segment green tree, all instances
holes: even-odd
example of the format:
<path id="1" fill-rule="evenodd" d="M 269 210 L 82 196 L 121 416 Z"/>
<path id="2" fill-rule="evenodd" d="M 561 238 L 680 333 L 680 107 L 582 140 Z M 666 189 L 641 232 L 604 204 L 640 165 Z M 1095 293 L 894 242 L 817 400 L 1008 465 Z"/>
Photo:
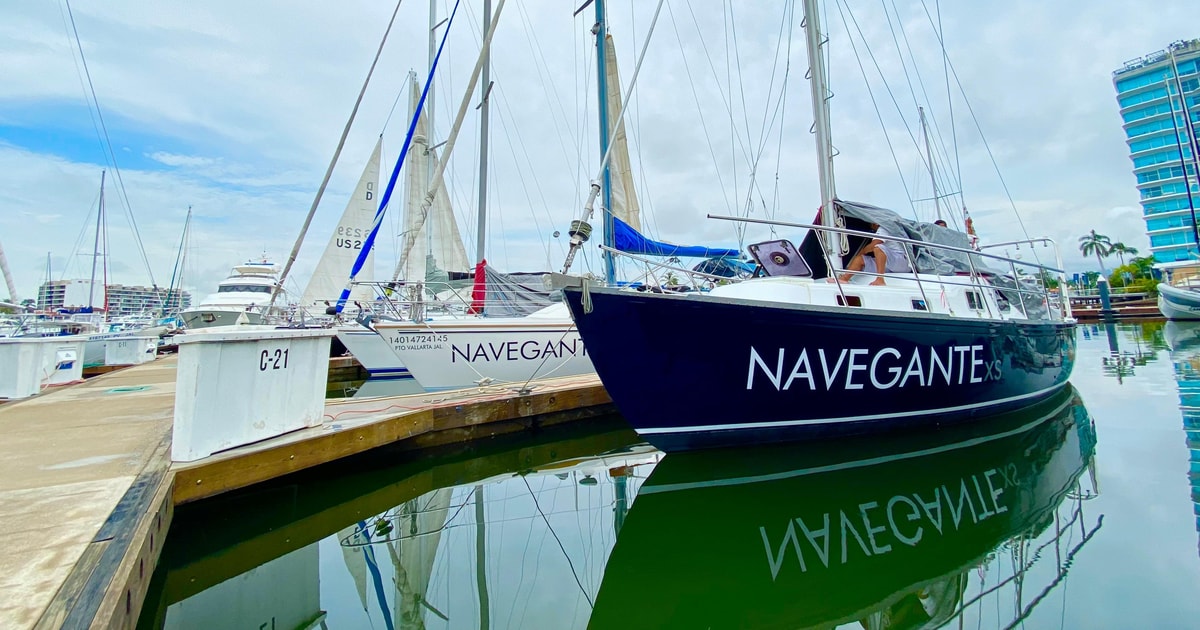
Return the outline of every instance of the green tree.
<path id="1" fill-rule="evenodd" d="M 1130 247 L 1121 242 L 1111 243 L 1109 251 L 1110 254 L 1115 254 L 1119 257 L 1121 266 L 1125 265 L 1124 255 L 1128 255 L 1132 257 L 1136 256 L 1140 252 L 1136 248 Z"/>
<path id="2" fill-rule="evenodd" d="M 1138 271 L 1138 277 L 1147 278 L 1153 278 L 1153 267 L 1155 260 L 1154 256 L 1147 256 L 1143 257 L 1135 257 L 1130 261 L 1130 265 L 1135 267 Z"/>
<path id="3" fill-rule="evenodd" d="M 1079 238 L 1081 253 L 1085 256 L 1095 255 L 1102 272 L 1107 273 L 1102 262 L 1102 258 L 1109 256 L 1112 251 L 1112 245 L 1110 237 L 1098 234 L 1093 228 L 1089 234 Z"/>

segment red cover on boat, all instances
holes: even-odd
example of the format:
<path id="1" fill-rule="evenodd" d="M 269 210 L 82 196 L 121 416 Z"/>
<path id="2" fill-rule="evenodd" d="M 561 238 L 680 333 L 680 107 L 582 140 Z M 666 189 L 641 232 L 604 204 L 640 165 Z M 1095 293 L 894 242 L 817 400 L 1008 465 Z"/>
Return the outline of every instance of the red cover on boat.
<path id="1" fill-rule="evenodd" d="M 471 314 L 482 314 L 484 309 L 484 304 L 486 297 L 486 275 L 485 273 L 486 259 L 479 261 L 475 267 L 474 274 L 474 283 L 472 291 L 472 302 L 470 310 Z"/>

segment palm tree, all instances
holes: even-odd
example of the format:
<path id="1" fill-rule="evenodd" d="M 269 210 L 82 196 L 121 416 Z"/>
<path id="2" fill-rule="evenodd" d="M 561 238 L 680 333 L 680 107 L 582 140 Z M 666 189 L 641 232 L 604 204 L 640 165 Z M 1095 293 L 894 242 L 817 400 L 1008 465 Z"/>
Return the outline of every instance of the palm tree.
<path id="1" fill-rule="evenodd" d="M 1110 238 L 1099 234 L 1093 229 L 1090 234 L 1080 237 L 1080 251 L 1084 256 L 1095 255 L 1102 272 L 1107 274 L 1101 258 L 1109 256 L 1112 252 L 1112 244 Z"/>
<path id="2" fill-rule="evenodd" d="M 1125 266 L 1124 259 L 1124 255 L 1129 255 L 1132 257 L 1136 256 L 1139 252 L 1136 248 L 1130 247 L 1121 242 L 1112 243 L 1109 250 L 1110 254 L 1117 254 L 1121 262 L 1121 266 Z"/>

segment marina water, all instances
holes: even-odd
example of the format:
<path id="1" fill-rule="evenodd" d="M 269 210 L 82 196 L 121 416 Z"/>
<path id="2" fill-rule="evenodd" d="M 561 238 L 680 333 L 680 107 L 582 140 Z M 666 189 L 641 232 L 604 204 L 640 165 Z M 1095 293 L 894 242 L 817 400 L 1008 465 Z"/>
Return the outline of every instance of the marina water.
<path id="1" fill-rule="evenodd" d="M 420 454 L 386 450 L 178 510 L 139 624 L 144 627 L 381 628 L 897 627 L 1193 627 L 1200 614 L 1200 543 L 1200 325 L 1151 323 L 1080 325 L 1075 369 L 1068 390 L 1030 409 L 973 424 L 915 433 L 665 456 L 644 444 L 616 417 Z"/>

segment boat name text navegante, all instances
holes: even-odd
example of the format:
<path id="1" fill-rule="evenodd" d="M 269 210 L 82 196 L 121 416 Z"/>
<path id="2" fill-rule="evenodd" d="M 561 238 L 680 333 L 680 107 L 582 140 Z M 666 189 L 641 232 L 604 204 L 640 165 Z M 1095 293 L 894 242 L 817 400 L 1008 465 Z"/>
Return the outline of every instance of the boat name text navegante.
<path id="1" fill-rule="evenodd" d="M 786 565 L 798 565 L 801 572 L 807 572 L 815 557 L 826 569 L 834 562 L 844 565 L 855 557 L 879 556 L 892 552 L 895 544 L 915 547 L 924 540 L 945 537 L 1007 512 L 1005 491 L 1019 489 L 1018 468 L 1014 463 L 1004 465 L 960 478 L 959 482 L 935 486 L 932 490 L 893 495 L 885 501 L 868 501 L 846 509 L 790 519 L 785 526 L 780 523 L 758 527 L 766 555 L 767 566 L 774 582 Z"/>
<path id="2" fill-rule="evenodd" d="M 881 390 L 897 387 L 916 386 L 927 387 L 935 384 L 962 385 L 1002 380 L 1001 359 L 986 359 L 985 345 L 950 345 L 943 348 L 931 346 L 919 346 L 903 351 L 890 347 L 874 350 L 863 348 L 845 348 L 834 350 L 801 348 L 798 353 L 781 347 L 776 353 L 750 348 L 746 390 L 771 386 L 778 391 L 786 391 L 798 384 L 815 392 L 819 387 L 827 391 L 837 389 L 852 390 L 863 389 L 867 386 Z"/>
<path id="3" fill-rule="evenodd" d="M 452 363 L 463 361 L 469 363 L 553 359 L 563 359 L 579 356 L 587 356 L 586 348 L 578 336 L 570 336 L 560 339 L 536 340 L 517 340 L 502 342 L 451 344 Z"/>

